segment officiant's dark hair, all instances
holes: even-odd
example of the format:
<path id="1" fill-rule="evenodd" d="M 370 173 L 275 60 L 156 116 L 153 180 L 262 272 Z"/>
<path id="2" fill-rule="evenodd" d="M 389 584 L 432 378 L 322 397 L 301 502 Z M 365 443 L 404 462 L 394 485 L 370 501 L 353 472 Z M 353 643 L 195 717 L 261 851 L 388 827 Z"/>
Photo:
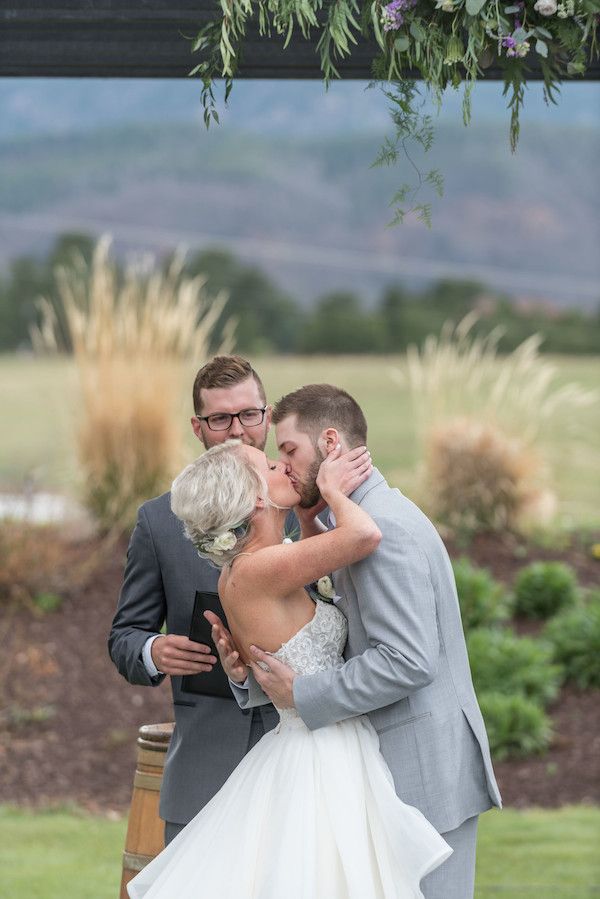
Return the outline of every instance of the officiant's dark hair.
<path id="1" fill-rule="evenodd" d="M 311 436 L 315 444 L 322 431 L 329 427 L 334 427 L 344 436 L 349 448 L 367 444 L 367 423 L 361 408 L 351 395 L 344 390 L 328 384 L 312 384 L 304 386 L 280 399 L 274 406 L 272 420 L 275 425 L 291 415 L 297 415 L 297 428 Z"/>
<path id="2" fill-rule="evenodd" d="M 194 411 L 198 415 L 202 412 L 201 389 L 223 388 L 227 389 L 252 377 L 253 377 L 258 387 L 261 400 L 266 405 L 266 395 L 261 379 L 248 361 L 239 355 L 218 355 L 205 364 L 197 373 L 193 387 L 193 401 Z"/>

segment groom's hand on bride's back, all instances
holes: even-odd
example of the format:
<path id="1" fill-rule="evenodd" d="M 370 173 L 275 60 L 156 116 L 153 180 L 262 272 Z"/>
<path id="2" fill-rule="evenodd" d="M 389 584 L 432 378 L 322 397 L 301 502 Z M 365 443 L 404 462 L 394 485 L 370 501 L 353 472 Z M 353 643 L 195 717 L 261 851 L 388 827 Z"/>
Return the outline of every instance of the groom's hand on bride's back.
<path id="1" fill-rule="evenodd" d="M 218 616 L 212 612 L 206 609 L 204 616 L 212 626 L 212 639 L 217 649 L 222 666 L 228 678 L 235 683 L 242 684 L 246 679 L 248 675 L 248 670 L 245 664 L 241 660 L 238 652 L 230 632 L 223 624 Z"/>
<path id="2" fill-rule="evenodd" d="M 197 643 L 182 635 L 170 634 L 161 635 L 154 640 L 151 647 L 151 655 L 156 668 L 163 674 L 172 676 L 189 675 L 210 671 L 217 660 L 210 647 L 204 644 Z"/>

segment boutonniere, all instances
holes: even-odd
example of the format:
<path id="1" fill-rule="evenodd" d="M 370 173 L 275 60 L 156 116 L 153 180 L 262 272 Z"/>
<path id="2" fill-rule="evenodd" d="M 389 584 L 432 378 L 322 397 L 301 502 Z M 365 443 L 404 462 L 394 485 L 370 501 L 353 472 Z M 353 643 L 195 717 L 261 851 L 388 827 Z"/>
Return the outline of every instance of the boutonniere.
<path id="1" fill-rule="evenodd" d="M 336 595 L 331 576 L 327 575 L 320 578 L 316 583 L 316 589 L 318 594 L 324 601 L 331 602 L 336 598 Z"/>

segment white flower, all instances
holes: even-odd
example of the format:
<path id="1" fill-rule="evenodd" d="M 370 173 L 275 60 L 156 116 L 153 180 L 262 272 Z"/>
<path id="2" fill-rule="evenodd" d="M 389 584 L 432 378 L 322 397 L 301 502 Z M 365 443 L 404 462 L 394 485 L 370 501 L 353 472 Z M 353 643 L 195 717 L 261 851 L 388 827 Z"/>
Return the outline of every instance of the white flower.
<path id="1" fill-rule="evenodd" d="M 553 15 L 557 12 L 558 5 L 557 0 L 536 0 L 534 7 L 535 11 L 539 12 L 542 15 L 547 17 Z"/>
<path id="2" fill-rule="evenodd" d="M 211 549 L 214 553 L 220 554 L 232 549 L 237 544 L 237 538 L 233 531 L 228 530 L 214 538 Z"/>
<path id="3" fill-rule="evenodd" d="M 282 543 L 285 544 L 292 544 L 293 542 L 293 540 L 289 537 L 284 537 Z"/>
<path id="4" fill-rule="evenodd" d="M 575 13 L 575 4 L 574 0 L 565 0 L 565 2 L 559 3 L 558 8 L 557 16 L 562 19 L 564 19 L 574 15 Z"/>
<path id="5" fill-rule="evenodd" d="M 331 578 L 328 576 L 323 576 L 318 580 L 317 585 L 317 590 L 320 595 L 324 598 L 329 599 L 333 599 L 335 595 L 335 590 Z"/>

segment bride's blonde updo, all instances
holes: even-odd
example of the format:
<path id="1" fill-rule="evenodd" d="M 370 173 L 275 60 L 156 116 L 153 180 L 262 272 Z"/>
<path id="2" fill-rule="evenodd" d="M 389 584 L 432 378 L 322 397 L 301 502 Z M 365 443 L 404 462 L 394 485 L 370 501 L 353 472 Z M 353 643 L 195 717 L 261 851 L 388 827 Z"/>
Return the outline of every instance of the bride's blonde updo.
<path id="1" fill-rule="evenodd" d="M 182 471 L 173 482 L 171 490 L 171 510 L 183 523 L 186 536 L 192 541 L 201 557 L 206 558 L 219 567 L 226 565 L 242 551 L 249 538 L 250 519 L 255 510 L 257 498 L 267 496 L 267 486 L 263 477 L 239 450 L 242 441 L 230 440 L 211 448 Z"/>

